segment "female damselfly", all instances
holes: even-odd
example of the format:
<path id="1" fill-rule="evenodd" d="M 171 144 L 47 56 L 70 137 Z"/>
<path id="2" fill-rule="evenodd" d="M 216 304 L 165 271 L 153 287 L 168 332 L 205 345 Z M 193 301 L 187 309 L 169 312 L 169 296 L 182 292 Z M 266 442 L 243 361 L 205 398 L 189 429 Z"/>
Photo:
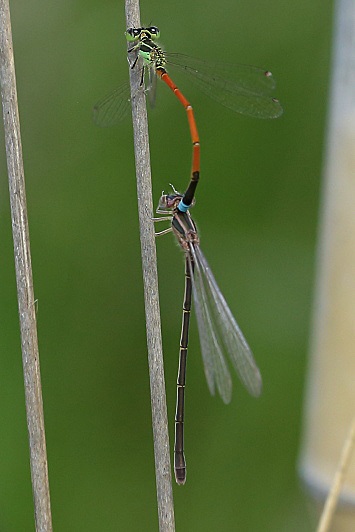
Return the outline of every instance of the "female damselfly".
<path id="1" fill-rule="evenodd" d="M 184 194 L 180 194 L 173 187 L 173 194 L 163 194 L 160 198 L 156 213 L 168 215 L 158 218 L 153 218 L 154 222 L 166 220 L 171 222 L 171 227 L 156 234 L 157 236 L 173 231 L 185 255 L 185 287 L 180 345 L 175 427 L 174 464 L 176 482 L 183 485 L 186 480 L 186 464 L 184 454 L 184 408 L 188 339 L 191 305 L 191 297 L 193 293 L 205 373 L 210 393 L 214 395 L 216 387 L 225 404 L 231 401 L 232 383 L 225 357 L 227 355 L 243 384 L 253 396 L 259 396 L 262 390 L 262 378 L 249 347 L 217 284 L 205 257 L 201 250 L 196 226 L 190 215 L 189 209 L 194 203 L 194 192 L 198 183 L 192 181 Z"/>

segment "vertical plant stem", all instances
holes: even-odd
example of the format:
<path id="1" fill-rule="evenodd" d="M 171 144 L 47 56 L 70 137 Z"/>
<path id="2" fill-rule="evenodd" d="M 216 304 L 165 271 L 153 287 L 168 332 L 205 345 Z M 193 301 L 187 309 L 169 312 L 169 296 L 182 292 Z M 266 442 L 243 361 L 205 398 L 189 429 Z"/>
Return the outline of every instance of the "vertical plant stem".
<path id="1" fill-rule="evenodd" d="M 305 400 L 303 440 L 300 455 L 299 470 L 308 492 L 318 506 L 319 496 L 325 499 L 331 487 L 333 474 L 338 462 L 338 452 L 341 447 L 350 423 L 354 415 L 355 395 L 355 369 L 354 356 L 355 334 L 354 322 L 355 308 L 355 241 L 353 237 L 355 230 L 354 187 L 355 163 L 354 150 L 355 128 L 355 99 L 354 95 L 355 77 L 355 5 L 353 0 L 337 0 L 334 4 L 334 18 L 331 86 L 328 117 L 326 151 L 318 244 L 318 256 L 315 280 L 315 293 L 310 348 L 310 359 Z M 354 530 L 355 486 L 355 464 L 347 471 L 347 478 L 339 495 L 339 504 L 333 517 L 332 530 L 343 532 Z"/>
<path id="2" fill-rule="evenodd" d="M 145 304 L 148 356 L 150 380 L 152 418 L 156 479 L 159 523 L 160 531 L 175 531 L 172 487 L 166 400 L 160 317 L 154 226 L 148 215 L 153 212 L 148 126 L 144 91 L 139 88 L 141 72 L 140 68 L 130 69 L 132 113 L 137 186 L 138 204 Z M 140 27 L 139 0 L 125 0 L 127 27 Z"/>
<path id="3" fill-rule="evenodd" d="M 28 224 L 24 175 L 17 97 L 15 72 L 9 4 L 8 0 L 0 0 L 0 74 L 9 186 L 14 247 L 16 277 L 21 337 L 27 419 L 29 442 L 32 485 L 33 493 L 36 530 L 42 532 L 52 532 L 52 526 L 45 435 L 42 397 L 35 309 L 34 300 Z"/>
<path id="4" fill-rule="evenodd" d="M 348 434 L 343 446 L 340 459 L 337 470 L 334 477 L 332 485 L 325 504 L 324 509 L 316 532 L 328 532 L 332 523 L 332 519 L 334 515 L 342 486 L 347 472 L 355 442 L 355 416 L 352 420 Z"/>

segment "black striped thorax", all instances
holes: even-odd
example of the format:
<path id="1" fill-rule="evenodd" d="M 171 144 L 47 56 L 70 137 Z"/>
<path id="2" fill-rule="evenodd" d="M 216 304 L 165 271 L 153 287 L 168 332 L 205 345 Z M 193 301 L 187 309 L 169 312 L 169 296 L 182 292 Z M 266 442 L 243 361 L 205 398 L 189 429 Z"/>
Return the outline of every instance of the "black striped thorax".
<path id="1" fill-rule="evenodd" d="M 166 60 L 164 52 L 162 48 L 158 46 L 155 42 L 148 38 L 143 38 L 139 47 L 140 52 L 144 59 L 151 63 L 154 63 L 156 68 L 163 68 L 166 64 Z"/>
<path id="2" fill-rule="evenodd" d="M 145 53 L 150 53 L 153 49 L 157 47 L 157 46 L 152 40 L 147 37 L 146 37 L 142 39 L 139 44 L 139 50 Z"/>
<path id="3" fill-rule="evenodd" d="M 190 243 L 199 245 L 199 238 L 198 238 L 196 226 L 190 215 L 188 211 L 186 212 L 181 212 L 177 210 L 174 214 L 172 222 L 172 227 L 173 231 L 177 238 L 180 245 L 184 251 L 189 251 L 189 245 Z"/>

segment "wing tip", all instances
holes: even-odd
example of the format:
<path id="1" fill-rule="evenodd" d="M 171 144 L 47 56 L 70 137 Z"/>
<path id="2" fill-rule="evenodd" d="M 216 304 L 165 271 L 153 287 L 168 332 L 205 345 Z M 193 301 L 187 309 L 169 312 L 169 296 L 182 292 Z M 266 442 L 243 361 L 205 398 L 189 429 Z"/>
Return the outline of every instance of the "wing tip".
<path id="1" fill-rule="evenodd" d="M 252 395 L 257 398 L 258 397 L 262 394 L 263 388 L 263 383 L 261 374 L 258 368 L 257 369 L 257 373 L 255 374 L 255 378 L 252 384 L 252 386 L 250 386 L 249 390 L 251 394 Z"/>

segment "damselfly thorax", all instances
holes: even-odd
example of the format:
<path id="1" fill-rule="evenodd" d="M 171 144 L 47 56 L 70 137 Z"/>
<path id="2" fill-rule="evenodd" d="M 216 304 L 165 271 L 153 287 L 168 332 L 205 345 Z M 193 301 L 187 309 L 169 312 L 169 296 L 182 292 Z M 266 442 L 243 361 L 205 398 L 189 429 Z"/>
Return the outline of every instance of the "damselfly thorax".
<path id="1" fill-rule="evenodd" d="M 156 213 L 163 214 L 171 213 L 172 216 L 166 217 L 165 220 L 171 220 L 171 229 L 175 235 L 181 247 L 185 253 L 190 253 L 190 244 L 199 245 L 199 238 L 197 234 L 196 226 L 191 217 L 189 210 L 184 212 L 179 209 L 179 207 L 184 196 L 178 193 L 174 190 L 175 194 L 167 195 L 163 194 L 160 199 Z M 193 199 L 190 206 L 196 204 Z M 162 220 L 160 219 L 155 219 L 155 221 Z"/>
<path id="2" fill-rule="evenodd" d="M 185 253 L 191 254 L 190 249 L 190 244 L 199 246 L 199 240 L 195 224 L 192 219 L 190 215 L 189 211 L 185 212 L 180 212 L 177 208 L 172 221 L 172 229 L 181 247 Z"/>

